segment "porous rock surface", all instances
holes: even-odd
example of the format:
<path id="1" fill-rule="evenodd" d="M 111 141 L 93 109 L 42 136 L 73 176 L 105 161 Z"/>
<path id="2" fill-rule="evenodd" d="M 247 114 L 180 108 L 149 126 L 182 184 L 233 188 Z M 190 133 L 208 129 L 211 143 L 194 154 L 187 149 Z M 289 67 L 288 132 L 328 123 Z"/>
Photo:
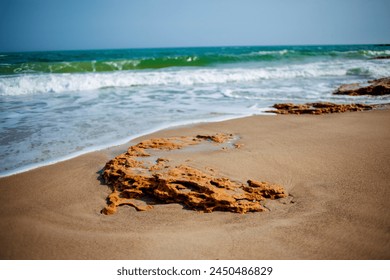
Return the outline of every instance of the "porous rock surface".
<path id="1" fill-rule="evenodd" d="M 268 111 L 269 112 L 280 114 L 313 114 L 317 115 L 331 113 L 338 113 L 352 111 L 357 111 L 370 110 L 374 108 L 374 106 L 361 104 L 338 104 L 327 102 L 317 102 L 319 103 L 314 103 L 296 104 L 290 103 L 274 104 L 273 108 L 277 109 Z"/>
<path id="2" fill-rule="evenodd" d="M 173 167 L 167 158 L 158 158 L 152 163 L 146 160 L 159 151 L 168 151 L 181 149 L 191 145 L 197 145 L 201 143 L 212 145 L 218 145 L 230 139 L 233 135 L 227 134 L 218 134 L 214 135 L 199 135 L 195 137 L 181 137 L 150 139 L 130 147 L 127 152 L 120 155 L 106 163 L 102 175 L 105 181 L 110 187 L 112 192 L 107 199 L 107 205 L 101 212 L 105 214 L 114 214 L 120 205 L 129 205 L 140 211 L 148 210 L 154 208 L 146 198 L 152 199 L 154 203 L 180 203 L 190 209 L 208 212 L 217 210 L 241 213 L 263 211 L 267 210 L 259 203 L 267 198 L 274 199 L 286 197 L 287 193 L 281 186 L 264 182 L 249 180 L 244 184 L 225 177 L 217 176 L 212 169 L 203 171 L 187 165 L 181 164 Z"/>
<path id="3" fill-rule="evenodd" d="M 339 87 L 333 94 L 338 95 L 348 95 L 352 96 L 367 95 L 374 95 L 372 96 L 385 95 L 390 94 L 390 77 L 386 77 L 384 78 L 368 81 L 368 86 L 362 86 L 362 85 L 358 83 L 350 84 L 344 84 Z"/>

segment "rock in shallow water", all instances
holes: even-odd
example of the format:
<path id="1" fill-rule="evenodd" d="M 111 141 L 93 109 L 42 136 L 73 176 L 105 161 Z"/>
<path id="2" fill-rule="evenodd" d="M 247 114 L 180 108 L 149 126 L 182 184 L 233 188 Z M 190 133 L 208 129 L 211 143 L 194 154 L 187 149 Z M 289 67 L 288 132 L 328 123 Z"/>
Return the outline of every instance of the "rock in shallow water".
<path id="1" fill-rule="evenodd" d="M 313 114 L 317 115 L 331 113 L 338 113 L 352 111 L 357 111 L 370 110 L 374 108 L 374 106 L 361 104 L 338 104 L 327 102 L 318 102 L 316 103 L 297 104 L 289 103 L 276 104 L 272 106 L 277 110 L 266 111 L 268 112 L 280 114 Z"/>
<path id="2" fill-rule="evenodd" d="M 368 81 L 369 85 L 367 86 L 362 86 L 362 85 L 358 83 L 352 84 L 345 84 L 340 86 L 333 94 L 338 95 L 348 95 L 352 96 L 367 95 L 374 95 L 372 96 L 385 95 L 390 94 L 390 77 L 386 77 L 384 78 Z"/>

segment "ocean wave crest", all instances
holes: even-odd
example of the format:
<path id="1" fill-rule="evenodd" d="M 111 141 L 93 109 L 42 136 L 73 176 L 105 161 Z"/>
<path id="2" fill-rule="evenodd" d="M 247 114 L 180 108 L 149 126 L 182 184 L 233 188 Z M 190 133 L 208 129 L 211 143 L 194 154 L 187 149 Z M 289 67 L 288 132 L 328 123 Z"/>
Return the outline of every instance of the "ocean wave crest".
<path id="1" fill-rule="evenodd" d="M 252 63 L 258 64 L 281 61 L 286 64 L 298 61 L 326 61 L 330 59 L 336 59 L 347 60 L 352 59 L 365 60 L 377 57 L 390 55 L 390 49 L 376 49 L 371 45 L 372 49 L 364 49 L 360 48 L 352 49 L 346 46 L 325 46 L 323 47 L 263 47 L 217 48 L 179 49 L 133 50 L 111 51 L 81 52 L 61 52 L 0 54 L 0 75 L 51 73 L 92 73 L 171 68 L 191 68 L 214 67 L 218 65 Z"/>
<path id="2" fill-rule="evenodd" d="M 311 64 L 295 65 L 276 67 L 244 69 L 246 68 L 235 68 L 217 69 L 213 68 L 201 69 L 180 69 L 173 71 L 163 71 L 159 70 L 145 71 L 127 71 L 117 72 L 95 73 L 57 74 L 29 74 L 6 76 L 0 77 L 0 95 L 17 95 L 43 93 L 53 93 L 95 90 L 102 88 L 115 87 L 152 86 L 178 86 L 199 85 L 229 83 L 244 83 L 272 79 L 287 79 L 311 77 L 332 76 L 359 75 L 378 77 L 390 75 L 390 67 L 385 68 L 375 67 L 376 64 L 363 66 L 356 68 L 346 66 L 342 67 L 338 64 L 330 65 L 323 63 L 313 63 Z"/>

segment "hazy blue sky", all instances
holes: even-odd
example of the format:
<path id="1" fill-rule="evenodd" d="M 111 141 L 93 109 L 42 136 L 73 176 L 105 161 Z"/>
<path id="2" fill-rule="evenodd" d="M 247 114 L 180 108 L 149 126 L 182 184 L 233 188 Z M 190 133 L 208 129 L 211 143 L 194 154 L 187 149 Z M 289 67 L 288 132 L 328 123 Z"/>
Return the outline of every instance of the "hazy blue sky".
<path id="1" fill-rule="evenodd" d="M 230 45 L 340 44 L 390 43 L 390 0 L 0 0 L 0 51 L 116 48 Z"/>

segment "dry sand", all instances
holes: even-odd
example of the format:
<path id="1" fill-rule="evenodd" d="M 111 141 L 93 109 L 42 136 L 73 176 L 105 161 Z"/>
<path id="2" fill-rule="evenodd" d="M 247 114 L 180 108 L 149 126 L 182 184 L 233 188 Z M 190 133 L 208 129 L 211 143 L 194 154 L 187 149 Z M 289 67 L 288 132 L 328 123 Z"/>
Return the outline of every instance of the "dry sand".
<path id="1" fill-rule="evenodd" d="M 390 259 L 390 110 L 377 110 L 368 112 L 360 112 L 314 116 L 257 116 L 216 123 L 202 124 L 161 131 L 135 140 L 126 145 L 84 155 L 77 158 L 16 175 L 0 179 L 0 259 Z M 179 204 L 155 205 L 152 210 L 140 212 L 129 206 L 121 206 L 116 214 L 107 216 L 99 212 L 106 206 L 105 199 L 111 190 L 98 180 L 99 172 L 108 160 L 125 151 L 127 147 L 152 137 L 191 136 L 199 134 L 214 134 L 220 132 L 238 135 L 241 148 L 205 150 L 200 149 L 175 156 L 190 158 L 189 164 L 196 168 L 214 168 L 222 175 L 243 182 L 249 179 L 272 182 L 283 186 L 291 196 L 287 199 L 266 201 L 265 206 L 271 211 L 242 214 L 226 212 L 203 213 L 185 209 Z"/>

